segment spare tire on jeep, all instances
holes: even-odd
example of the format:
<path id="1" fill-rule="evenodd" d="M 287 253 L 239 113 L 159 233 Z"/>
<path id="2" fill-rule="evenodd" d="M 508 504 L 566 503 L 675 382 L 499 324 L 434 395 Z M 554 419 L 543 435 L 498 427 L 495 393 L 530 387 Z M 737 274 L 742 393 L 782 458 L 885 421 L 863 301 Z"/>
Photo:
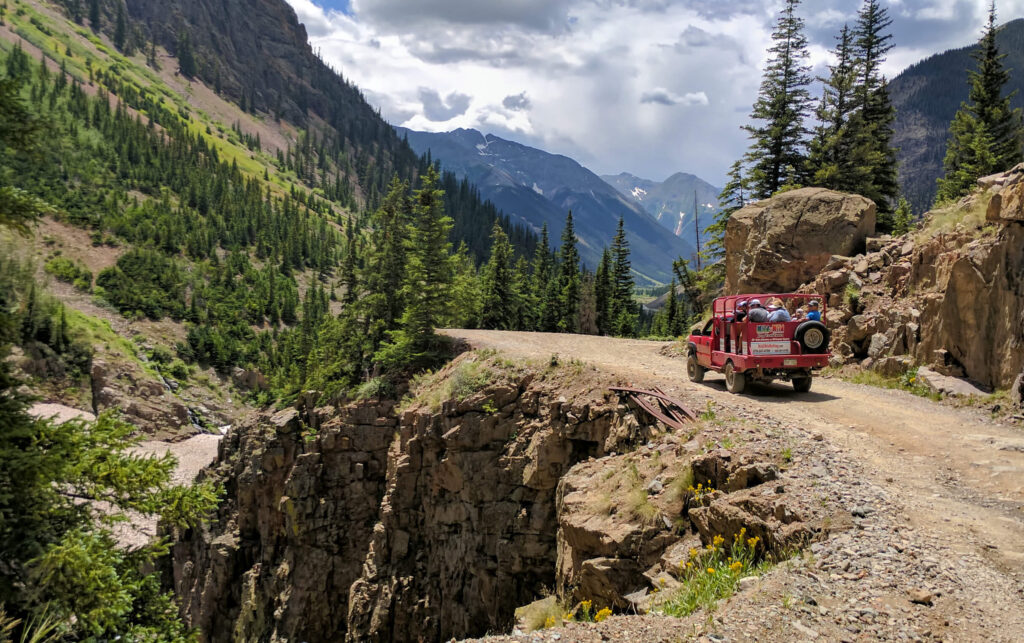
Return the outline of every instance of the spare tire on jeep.
<path id="1" fill-rule="evenodd" d="M 794 339 L 801 344 L 804 353 L 809 354 L 820 354 L 828 352 L 830 334 L 828 330 L 822 322 L 813 320 L 808 320 L 799 325 L 794 334 Z"/>

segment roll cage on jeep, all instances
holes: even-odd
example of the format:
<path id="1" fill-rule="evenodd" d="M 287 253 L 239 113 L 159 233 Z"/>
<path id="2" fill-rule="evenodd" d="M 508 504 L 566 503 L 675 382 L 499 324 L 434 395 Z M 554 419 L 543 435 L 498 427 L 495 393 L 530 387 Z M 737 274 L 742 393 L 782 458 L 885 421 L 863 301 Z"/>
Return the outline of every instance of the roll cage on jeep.
<path id="1" fill-rule="evenodd" d="M 829 358 L 829 332 L 824 323 L 826 318 L 825 300 L 819 294 L 744 294 L 717 298 L 712 305 L 712 316 L 700 331 L 692 332 L 688 340 L 687 371 L 689 379 L 694 382 L 702 382 L 707 369 L 724 373 L 728 390 L 735 393 L 742 393 L 748 381 L 770 382 L 775 379 L 790 380 L 797 392 L 810 391 L 813 371 L 827 366 Z M 821 321 L 802 319 L 783 322 L 769 322 L 735 321 L 736 305 L 740 301 L 758 299 L 763 303 L 779 298 L 791 314 L 797 307 L 806 306 L 812 299 L 820 302 Z"/>

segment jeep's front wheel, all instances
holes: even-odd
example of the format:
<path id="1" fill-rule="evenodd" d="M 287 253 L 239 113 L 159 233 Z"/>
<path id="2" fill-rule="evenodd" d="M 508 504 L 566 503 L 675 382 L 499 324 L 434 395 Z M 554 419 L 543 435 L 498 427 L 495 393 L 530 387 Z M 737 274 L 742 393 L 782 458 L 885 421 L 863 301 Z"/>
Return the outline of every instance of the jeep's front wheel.
<path id="1" fill-rule="evenodd" d="M 706 369 L 699 364 L 697 357 L 694 353 L 691 352 L 687 360 L 687 374 L 689 381 L 696 383 L 701 383 L 704 379 Z"/>
<path id="2" fill-rule="evenodd" d="M 736 371 L 731 360 L 725 364 L 724 372 L 726 380 L 726 385 L 727 389 L 730 393 L 739 394 L 744 391 L 746 383 L 746 377 L 744 373 Z"/>

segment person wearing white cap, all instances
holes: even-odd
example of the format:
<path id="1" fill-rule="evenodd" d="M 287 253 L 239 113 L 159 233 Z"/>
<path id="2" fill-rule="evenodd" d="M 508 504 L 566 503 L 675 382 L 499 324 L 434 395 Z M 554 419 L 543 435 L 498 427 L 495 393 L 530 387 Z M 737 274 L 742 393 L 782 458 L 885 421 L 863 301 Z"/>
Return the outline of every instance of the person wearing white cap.
<path id="1" fill-rule="evenodd" d="M 762 305 L 759 299 L 752 299 L 749 303 L 749 309 L 748 317 L 749 321 L 757 323 L 763 323 L 768 321 L 769 317 L 769 313 Z"/>

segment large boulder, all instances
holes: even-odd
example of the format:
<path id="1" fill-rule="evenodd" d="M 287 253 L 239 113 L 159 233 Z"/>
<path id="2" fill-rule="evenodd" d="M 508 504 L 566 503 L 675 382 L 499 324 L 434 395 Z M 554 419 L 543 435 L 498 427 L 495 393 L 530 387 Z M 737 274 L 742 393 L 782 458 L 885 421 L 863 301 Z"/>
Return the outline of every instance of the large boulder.
<path id="1" fill-rule="evenodd" d="M 861 196 L 841 193 L 821 188 L 802 188 L 751 204 L 734 213 L 728 221 L 725 238 L 727 282 L 727 293 L 752 292 L 789 292 L 814 279 L 828 264 L 833 255 L 849 256 L 864 250 L 865 240 L 875 232 L 876 206 L 871 200 Z"/>

